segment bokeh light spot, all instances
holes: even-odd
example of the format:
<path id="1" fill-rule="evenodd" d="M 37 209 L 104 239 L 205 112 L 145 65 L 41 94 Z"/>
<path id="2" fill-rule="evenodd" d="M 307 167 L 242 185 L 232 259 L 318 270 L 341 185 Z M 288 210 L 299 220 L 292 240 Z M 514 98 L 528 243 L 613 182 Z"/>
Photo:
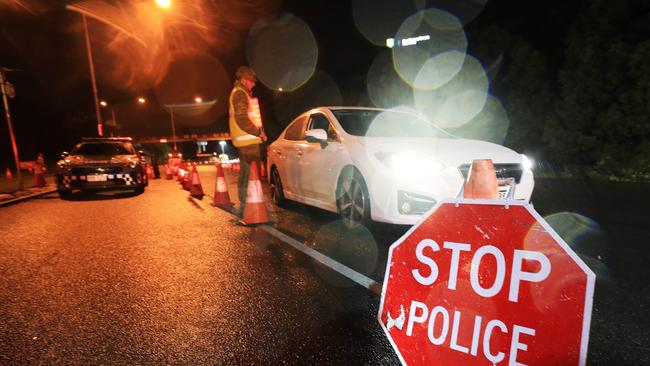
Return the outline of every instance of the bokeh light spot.
<path id="1" fill-rule="evenodd" d="M 367 74 L 367 89 L 369 98 L 375 106 L 383 108 L 389 108 L 402 105 L 413 105 L 413 91 L 411 87 L 402 80 L 393 68 L 392 55 L 390 50 L 385 50 L 377 55 L 370 68 Z"/>
<path id="2" fill-rule="evenodd" d="M 177 121 L 187 125 L 204 126 L 214 123 L 216 119 L 227 113 L 229 93 L 232 85 L 228 74 L 219 60 L 207 54 L 202 54 L 187 58 L 178 59 L 171 63 L 164 77 L 154 88 L 159 102 L 164 105 L 191 104 L 197 104 L 196 108 L 181 108 L 175 109 L 175 114 L 178 118 Z M 209 108 L 195 101 L 196 95 L 202 95 L 202 101 L 217 101 Z"/>
<path id="3" fill-rule="evenodd" d="M 488 96 L 487 100 L 481 112 L 468 122 L 458 127 L 445 128 L 446 131 L 452 134 L 463 138 L 480 140 L 499 144 L 503 144 L 508 132 L 510 122 L 506 111 L 501 102 L 496 98 L 492 96 Z"/>
<path id="4" fill-rule="evenodd" d="M 275 18 L 258 21 L 250 32 L 246 47 L 248 61 L 251 67 L 255 70 L 260 81 L 270 89 L 289 91 L 296 89 L 308 81 L 315 71 L 318 55 L 318 48 L 313 34 L 307 24 L 299 18 L 286 12 Z"/>
<path id="5" fill-rule="evenodd" d="M 453 72 L 453 78 L 447 81 L 439 88 L 432 90 L 424 90 L 418 89 L 414 90 L 415 108 L 442 128 L 457 127 L 466 123 L 471 120 L 483 110 L 486 102 L 489 86 L 489 80 L 481 63 L 474 57 L 455 51 L 450 51 L 437 56 L 429 60 L 431 65 L 438 64 L 438 66 L 424 66 L 418 77 L 426 78 L 433 85 L 435 78 L 440 81 L 439 76 L 445 77 Z M 461 61 L 461 67 L 455 71 L 457 61 Z"/>
<path id="6" fill-rule="evenodd" d="M 419 89 L 433 89 L 439 87 L 453 78 L 463 65 L 464 57 L 459 57 L 467 52 L 467 40 L 461 23 L 455 16 L 439 9 L 427 9 L 408 18 L 402 23 L 395 37 L 398 45 L 392 49 L 394 66 L 401 78 L 410 85 Z M 435 57 L 451 51 L 456 51 L 458 55 L 436 59 Z M 404 45 L 398 44 L 408 39 L 423 39 L 414 44 Z"/>
<path id="7" fill-rule="evenodd" d="M 312 108 L 320 106 L 334 106 L 342 104 L 342 94 L 336 82 L 327 74 L 317 69 L 311 78 L 306 84 L 292 92 L 277 92 L 274 96 L 274 106 L 277 119 L 281 128 L 283 128 L 296 117 L 300 114 Z"/>

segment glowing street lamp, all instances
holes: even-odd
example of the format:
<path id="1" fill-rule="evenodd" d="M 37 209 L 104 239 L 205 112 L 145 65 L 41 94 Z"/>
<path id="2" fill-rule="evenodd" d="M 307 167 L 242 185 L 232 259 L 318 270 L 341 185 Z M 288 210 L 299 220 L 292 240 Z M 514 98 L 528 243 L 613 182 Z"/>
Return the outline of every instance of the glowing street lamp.
<path id="1" fill-rule="evenodd" d="M 106 107 L 108 105 L 106 101 L 102 100 L 101 102 L 100 100 L 100 104 L 102 107 Z"/>
<path id="2" fill-rule="evenodd" d="M 171 6 L 171 0 L 155 0 L 156 3 L 159 7 L 167 9 L 168 8 Z"/>
<path id="3" fill-rule="evenodd" d="M 138 99 L 138 103 L 142 104 L 146 103 L 146 99 L 143 97 L 139 97 Z"/>
<path id="4" fill-rule="evenodd" d="M 202 101 L 203 101 L 201 97 L 197 97 L 194 99 L 196 103 L 202 103 Z"/>

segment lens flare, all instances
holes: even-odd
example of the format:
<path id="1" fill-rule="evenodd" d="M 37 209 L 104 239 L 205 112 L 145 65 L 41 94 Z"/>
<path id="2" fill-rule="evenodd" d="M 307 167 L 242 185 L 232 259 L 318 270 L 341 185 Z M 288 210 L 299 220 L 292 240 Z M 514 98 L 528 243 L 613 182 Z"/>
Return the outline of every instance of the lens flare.
<path id="1" fill-rule="evenodd" d="M 320 106 L 332 106 L 341 105 L 343 101 L 341 92 L 336 82 L 327 74 L 319 70 L 316 70 L 310 80 L 304 85 L 298 89 L 291 92 L 283 92 L 274 94 L 274 103 L 275 113 L 280 126 L 283 128 L 297 116 L 302 113 L 312 108 Z"/>
<path id="2" fill-rule="evenodd" d="M 261 20 L 252 28 L 246 46 L 248 61 L 251 67 L 255 70 L 260 81 L 270 89 L 288 91 L 295 90 L 308 81 L 315 71 L 318 55 L 318 49 L 315 38 L 308 25 L 298 17 L 285 13 L 275 18 Z"/>
<path id="3" fill-rule="evenodd" d="M 488 96 L 487 100 L 481 112 L 468 122 L 458 127 L 445 128 L 446 131 L 459 137 L 480 140 L 500 144 L 504 142 L 508 132 L 510 123 L 507 112 L 500 101 L 496 98 L 492 96 Z"/>
<path id="4" fill-rule="evenodd" d="M 489 85 L 489 81 L 482 65 L 476 58 L 456 51 L 449 51 L 433 58 L 439 60 L 439 67 L 430 69 L 424 66 L 428 71 L 419 73 L 418 78 L 436 78 L 435 73 L 439 75 L 450 75 L 447 71 L 451 69 L 454 74 L 453 78 L 440 87 L 434 90 L 427 90 L 415 89 L 414 96 L 416 109 L 425 115 L 439 126 L 445 128 L 463 125 L 479 114 L 484 107 L 487 97 Z M 460 70 L 456 70 L 456 62 L 463 59 Z M 447 69 L 444 65 L 451 65 Z M 429 72 L 434 69 L 438 71 Z"/>
<path id="5" fill-rule="evenodd" d="M 381 0 L 353 0 L 351 5 L 354 22 L 360 33 L 370 42 L 378 46 L 385 46 L 387 39 L 394 37 L 402 22 L 417 11 L 415 2 L 409 1 Z"/>
<path id="6" fill-rule="evenodd" d="M 462 68 L 467 47 L 467 40 L 462 25 L 458 19 L 453 15 L 438 9 L 428 9 L 410 17 L 403 22 L 396 35 L 397 46 L 392 48 L 394 66 L 396 71 L 405 82 L 417 89 L 434 89 L 443 85 L 453 78 Z M 411 40 L 408 44 L 404 43 L 405 40 Z M 446 55 L 450 50 L 455 52 Z M 414 44 L 415 40 L 421 40 Z"/>
<path id="7" fill-rule="evenodd" d="M 171 63 L 161 81 L 155 85 L 155 90 L 158 101 L 163 105 L 188 104 L 195 105 L 195 108 L 180 108 L 174 111 L 178 122 L 199 126 L 205 126 L 214 123 L 219 117 L 224 116 L 227 112 L 229 94 L 232 84 L 228 74 L 219 60 L 207 54 L 196 54 L 190 58 L 180 58 Z M 216 101 L 215 105 L 209 106 L 197 101 L 197 95 L 201 95 L 201 102 Z"/>
<path id="8" fill-rule="evenodd" d="M 367 90 L 369 98 L 375 106 L 383 108 L 389 108 L 404 105 L 413 105 L 413 89 L 400 78 L 393 67 L 391 50 L 385 50 L 377 55 L 370 68 L 367 74 Z"/>
<path id="9" fill-rule="evenodd" d="M 275 15 L 279 9 L 279 0 L 249 0 L 245 2 L 181 1 L 172 1 L 170 9 L 164 9 L 158 6 L 155 1 L 109 2 L 94 0 L 88 0 L 69 5 L 76 11 L 87 15 L 93 21 L 89 21 L 90 33 L 94 49 L 97 74 L 101 85 L 108 85 L 118 89 L 136 91 L 146 89 L 162 81 L 168 73 L 168 68 L 179 59 L 185 59 L 200 56 L 208 51 L 224 54 L 237 48 L 256 19 Z M 75 24 L 73 30 L 76 34 L 82 31 L 79 25 Z M 79 57 L 83 57 L 80 49 Z"/>

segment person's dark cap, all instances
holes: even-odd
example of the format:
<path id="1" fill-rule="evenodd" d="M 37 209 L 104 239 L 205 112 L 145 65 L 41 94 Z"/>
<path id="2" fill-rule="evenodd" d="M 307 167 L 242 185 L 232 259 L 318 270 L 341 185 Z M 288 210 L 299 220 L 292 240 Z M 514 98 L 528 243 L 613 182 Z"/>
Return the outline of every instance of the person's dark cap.
<path id="1" fill-rule="evenodd" d="M 257 82 L 257 79 L 256 74 L 252 69 L 247 66 L 240 66 L 236 71 L 235 76 L 239 79 L 243 79 L 241 78 L 247 79 L 254 82 Z"/>

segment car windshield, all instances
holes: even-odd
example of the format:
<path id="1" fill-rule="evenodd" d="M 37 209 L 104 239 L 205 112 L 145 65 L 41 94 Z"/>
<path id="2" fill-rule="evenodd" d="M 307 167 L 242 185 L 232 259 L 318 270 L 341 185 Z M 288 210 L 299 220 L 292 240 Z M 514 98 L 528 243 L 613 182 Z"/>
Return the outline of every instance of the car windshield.
<path id="1" fill-rule="evenodd" d="M 454 137 L 430 123 L 414 115 L 402 112 L 392 111 L 353 109 L 345 109 L 332 111 L 346 133 L 356 136 L 377 137 L 413 137 L 436 138 L 451 138 Z"/>
<path id="2" fill-rule="evenodd" d="M 135 153 L 133 148 L 130 143 L 117 142 L 103 142 L 101 143 L 84 143 L 77 145 L 73 151 L 73 154 L 78 155 L 129 155 Z"/>

